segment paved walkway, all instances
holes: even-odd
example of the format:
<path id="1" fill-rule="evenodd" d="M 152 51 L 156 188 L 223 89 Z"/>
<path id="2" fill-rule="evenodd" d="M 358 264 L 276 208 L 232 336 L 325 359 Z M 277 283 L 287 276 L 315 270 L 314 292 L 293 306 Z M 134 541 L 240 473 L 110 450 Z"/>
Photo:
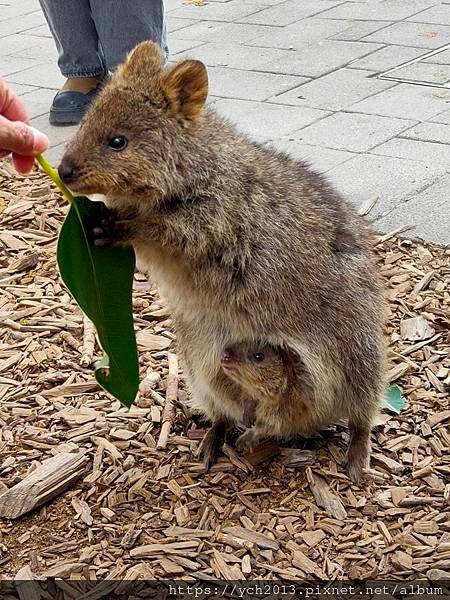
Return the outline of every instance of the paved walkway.
<path id="1" fill-rule="evenodd" d="M 203 60 L 210 69 L 210 102 L 258 141 L 273 143 L 297 157 L 307 159 L 334 182 L 357 205 L 379 199 L 371 213 L 378 229 L 385 231 L 406 223 L 415 225 L 415 235 L 442 244 L 450 243 L 450 0 L 223 0 L 210 0 L 201 6 L 176 0 L 166 0 L 172 59 L 189 56 Z M 48 105 L 63 80 L 56 66 L 55 48 L 37 0 L 4 0 L 0 5 L 0 71 L 27 103 L 35 125 L 48 133 L 53 144 L 48 156 L 56 161 L 75 128 L 52 128 L 48 123 Z M 405 65 L 384 77 L 379 75 L 399 65 Z"/>

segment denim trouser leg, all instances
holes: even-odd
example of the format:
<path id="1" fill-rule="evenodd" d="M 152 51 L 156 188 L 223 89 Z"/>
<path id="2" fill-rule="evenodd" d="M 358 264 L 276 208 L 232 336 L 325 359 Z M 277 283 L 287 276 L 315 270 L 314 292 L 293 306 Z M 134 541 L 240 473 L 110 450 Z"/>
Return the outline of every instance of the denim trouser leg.
<path id="1" fill-rule="evenodd" d="M 104 62 L 99 50 L 99 42 L 96 28 L 92 18 L 89 0 L 39 0 L 43 11 L 50 28 L 59 54 L 58 65 L 64 77 L 87 77 L 100 75 L 105 72 Z M 109 2 L 105 3 L 109 6 Z"/>
<path id="2" fill-rule="evenodd" d="M 108 70 L 114 70 L 124 59 L 128 53 L 139 43 L 144 40 L 152 40 L 160 45 L 167 58 L 168 54 L 163 0 L 114 0 L 107 2 L 103 0 L 90 0 L 92 13 Z"/>
<path id="3" fill-rule="evenodd" d="M 163 0 L 39 0 L 55 41 L 59 55 L 58 64 L 63 75 L 67 77 L 82 77 L 102 75 L 106 70 L 112 70 L 125 59 L 126 55 L 138 43 L 146 39 L 150 39 L 160 44 L 167 58 L 168 54 Z"/>

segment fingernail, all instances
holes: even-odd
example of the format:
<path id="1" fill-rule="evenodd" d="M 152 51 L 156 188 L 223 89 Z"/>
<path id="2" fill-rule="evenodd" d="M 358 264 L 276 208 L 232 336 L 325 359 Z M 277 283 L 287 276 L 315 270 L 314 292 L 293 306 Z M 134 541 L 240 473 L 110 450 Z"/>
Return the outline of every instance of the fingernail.
<path id="1" fill-rule="evenodd" d="M 29 127 L 33 132 L 34 136 L 33 147 L 33 152 L 38 153 L 45 151 L 48 147 L 49 142 L 47 136 L 43 133 L 33 127 Z"/>

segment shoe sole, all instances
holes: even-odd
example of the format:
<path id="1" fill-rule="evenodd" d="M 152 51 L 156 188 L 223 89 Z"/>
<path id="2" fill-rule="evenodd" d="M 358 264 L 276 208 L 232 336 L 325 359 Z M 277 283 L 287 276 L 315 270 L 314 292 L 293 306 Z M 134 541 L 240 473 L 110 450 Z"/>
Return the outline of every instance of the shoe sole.
<path id="1" fill-rule="evenodd" d="M 83 117 L 86 111 L 62 110 L 60 111 L 52 109 L 51 108 L 49 116 L 49 121 L 51 125 L 62 126 L 78 125 Z"/>

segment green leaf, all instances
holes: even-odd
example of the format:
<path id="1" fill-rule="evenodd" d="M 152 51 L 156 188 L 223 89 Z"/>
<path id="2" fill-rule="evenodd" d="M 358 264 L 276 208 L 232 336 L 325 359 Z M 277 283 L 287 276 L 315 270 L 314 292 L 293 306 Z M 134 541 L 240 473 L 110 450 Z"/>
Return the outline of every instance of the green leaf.
<path id="1" fill-rule="evenodd" d="M 401 389 L 396 385 L 392 385 L 388 387 L 382 403 L 382 408 L 398 414 L 404 409 L 406 403 L 405 399 L 402 394 Z"/>
<path id="2" fill-rule="evenodd" d="M 57 259 L 62 279 L 85 314 L 95 324 L 100 344 L 107 355 L 96 365 L 95 378 L 100 385 L 127 407 L 131 406 L 138 392 L 139 380 L 139 369 L 137 348 L 133 324 L 132 303 L 132 286 L 135 263 L 135 256 L 132 247 L 113 246 L 104 248 L 95 248 L 90 239 L 89 233 L 93 223 L 99 223 L 108 210 L 102 202 L 93 202 L 84 197 L 73 197 L 60 180 L 56 172 L 41 155 L 38 160 L 46 172 L 57 184 L 71 203 L 70 209 L 65 219 L 59 235 L 57 250 Z"/>

